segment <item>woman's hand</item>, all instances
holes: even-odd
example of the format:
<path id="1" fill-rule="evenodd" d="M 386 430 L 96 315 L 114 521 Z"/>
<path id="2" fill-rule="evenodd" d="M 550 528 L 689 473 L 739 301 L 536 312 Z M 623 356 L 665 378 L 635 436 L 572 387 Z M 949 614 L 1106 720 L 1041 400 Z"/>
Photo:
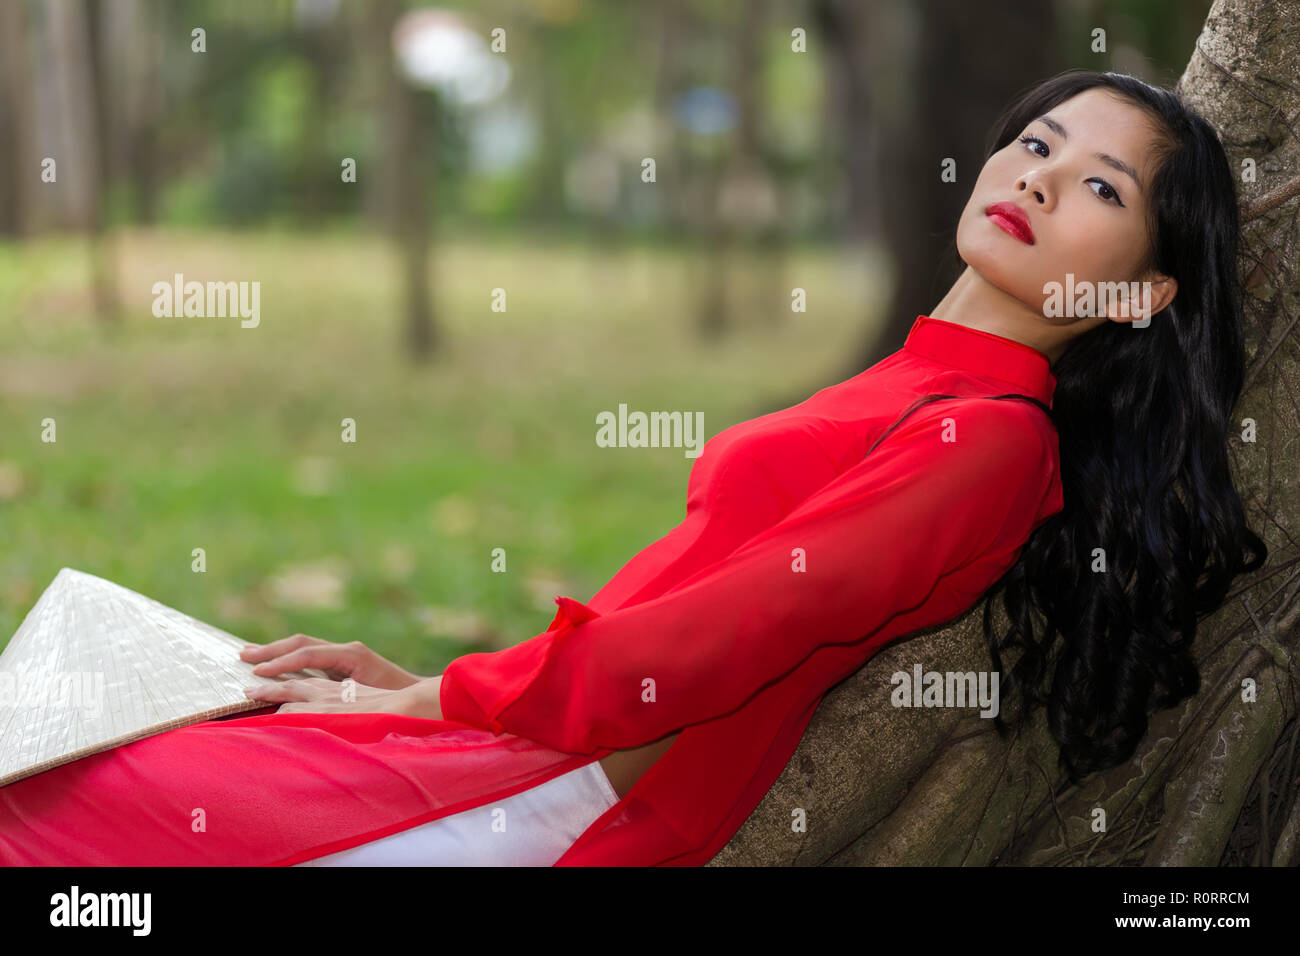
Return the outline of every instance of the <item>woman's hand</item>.
<path id="1" fill-rule="evenodd" d="M 359 641 L 333 643 L 303 634 L 297 634 L 265 645 L 251 645 L 242 649 L 239 656 L 244 661 L 257 664 L 253 671 L 257 676 L 268 677 L 305 668 L 321 669 L 336 682 L 351 677 L 358 685 L 393 690 L 409 687 L 423 679 L 387 660 Z"/>
<path id="2" fill-rule="evenodd" d="M 246 688 L 245 693 L 252 699 L 284 703 L 275 712 L 319 712 L 390 713 L 436 720 L 442 719 L 439 701 L 441 676 L 422 680 L 401 689 L 386 689 L 361 684 L 352 679 L 337 681 L 318 678 L 299 679 L 258 685 Z"/>

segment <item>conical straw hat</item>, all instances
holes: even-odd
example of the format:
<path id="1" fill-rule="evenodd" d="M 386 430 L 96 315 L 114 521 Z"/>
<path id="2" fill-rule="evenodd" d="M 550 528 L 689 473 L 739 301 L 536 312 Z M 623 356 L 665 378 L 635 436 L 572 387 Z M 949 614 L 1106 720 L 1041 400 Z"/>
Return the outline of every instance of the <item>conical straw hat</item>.
<path id="1" fill-rule="evenodd" d="M 271 705 L 248 698 L 242 689 L 265 679 L 253 674 L 253 665 L 239 659 L 238 652 L 250 643 L 100 577 L 63 567 L 32 608 L 0 656 L 0 786 L 80 758 L 174 728 Z M 270 679 L 326 676 L 321 670 L 305 669 Z"/>

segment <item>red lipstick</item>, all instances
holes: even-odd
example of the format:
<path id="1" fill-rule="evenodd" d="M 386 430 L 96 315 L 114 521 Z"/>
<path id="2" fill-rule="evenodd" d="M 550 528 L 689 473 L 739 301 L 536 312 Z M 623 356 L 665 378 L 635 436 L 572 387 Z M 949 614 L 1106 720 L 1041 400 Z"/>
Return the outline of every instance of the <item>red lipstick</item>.
<path id="1" fill-rule="evenodd" d="M 986 208 L 985 213 L 995 224 L 1016 238 L 1028 244 L 1033 245 L 1035 240 L 1027 215 L 1021 208 L 1012 203 L 1003 201 L 991 204 Z"/>

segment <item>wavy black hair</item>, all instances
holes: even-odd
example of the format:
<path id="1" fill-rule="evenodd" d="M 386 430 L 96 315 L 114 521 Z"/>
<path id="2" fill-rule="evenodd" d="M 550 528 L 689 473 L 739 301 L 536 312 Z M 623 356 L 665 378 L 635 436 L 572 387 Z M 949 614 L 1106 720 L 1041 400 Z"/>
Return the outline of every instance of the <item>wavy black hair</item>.
<path id="1" fill-rule="evenodd" d="M 1199 618 L 1219 608 L 1235 576 L 1261 567 L 1269 550 L 1247 526 L 1229 466 L 1230 417 L 1241 391 L 1244 372 L 1243 317 L 1237 259 L 1239 223 L 1238 200 L 1226 155 L 1214 129 L 1174 93 L 1122 74 L 1072 70 L 1054 76 L 1022 92 L 998 120 L 986 145 L 985 162 L 1049 109 L 1086 90 L 1101 86 L 1147 112 L 1159 133 L 1145 266 L 1178 280 L 1176 295 L 1138 335 L 1125 323 L 1107 321 L 1071 342 L 1052 370 L 1058 381 L 1051 408 L 1025 394 L 987 397 L 1030 401 L 1049 415 L 1058 433 L 1064 506 L 1031 534 L 1015 564 L 986 592 L 982 628 L 1006 697 L 1020 696 L 1016 725 L 1042 705 L 1070 783 L 1131 758 L 1156 710 L 1174 706 L 1199 690 L 1200 676 L 1191 652 Z M 1009 633 L 995 636 L 991 611 L 999 593 L 1010 622 Z M 953 396 L 929 395 L 917 400 L 889 430 L 923 403 Z M 1001 737 L 1010 733 L 1001 709 L 993 721 Z M 1001 654 L 1014 649 L 1020 654 L 1008 672 Z M 1096 548 L 1104 553 L 1105 571 L 1094 571 Z M 1040 637 L 1034 619 L 1045 622 Z"/>

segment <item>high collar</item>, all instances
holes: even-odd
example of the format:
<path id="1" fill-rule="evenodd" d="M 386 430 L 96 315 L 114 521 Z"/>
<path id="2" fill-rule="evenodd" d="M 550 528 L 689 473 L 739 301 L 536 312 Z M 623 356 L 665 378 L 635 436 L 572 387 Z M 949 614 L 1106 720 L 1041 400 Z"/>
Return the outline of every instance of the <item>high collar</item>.
<path id="1" fill-rule="evenodd" d="M 995 334 L 926 315 L 918 315 L 903 346 L 907 351 L 955 368 L 966 370 L 976 375 L 991 377 L 1016 386 L 1021 391 L 1051 406 L 1057 381 L 1050 369 L 1050 361 L 1044 353 L 1027 345 Z"/>

